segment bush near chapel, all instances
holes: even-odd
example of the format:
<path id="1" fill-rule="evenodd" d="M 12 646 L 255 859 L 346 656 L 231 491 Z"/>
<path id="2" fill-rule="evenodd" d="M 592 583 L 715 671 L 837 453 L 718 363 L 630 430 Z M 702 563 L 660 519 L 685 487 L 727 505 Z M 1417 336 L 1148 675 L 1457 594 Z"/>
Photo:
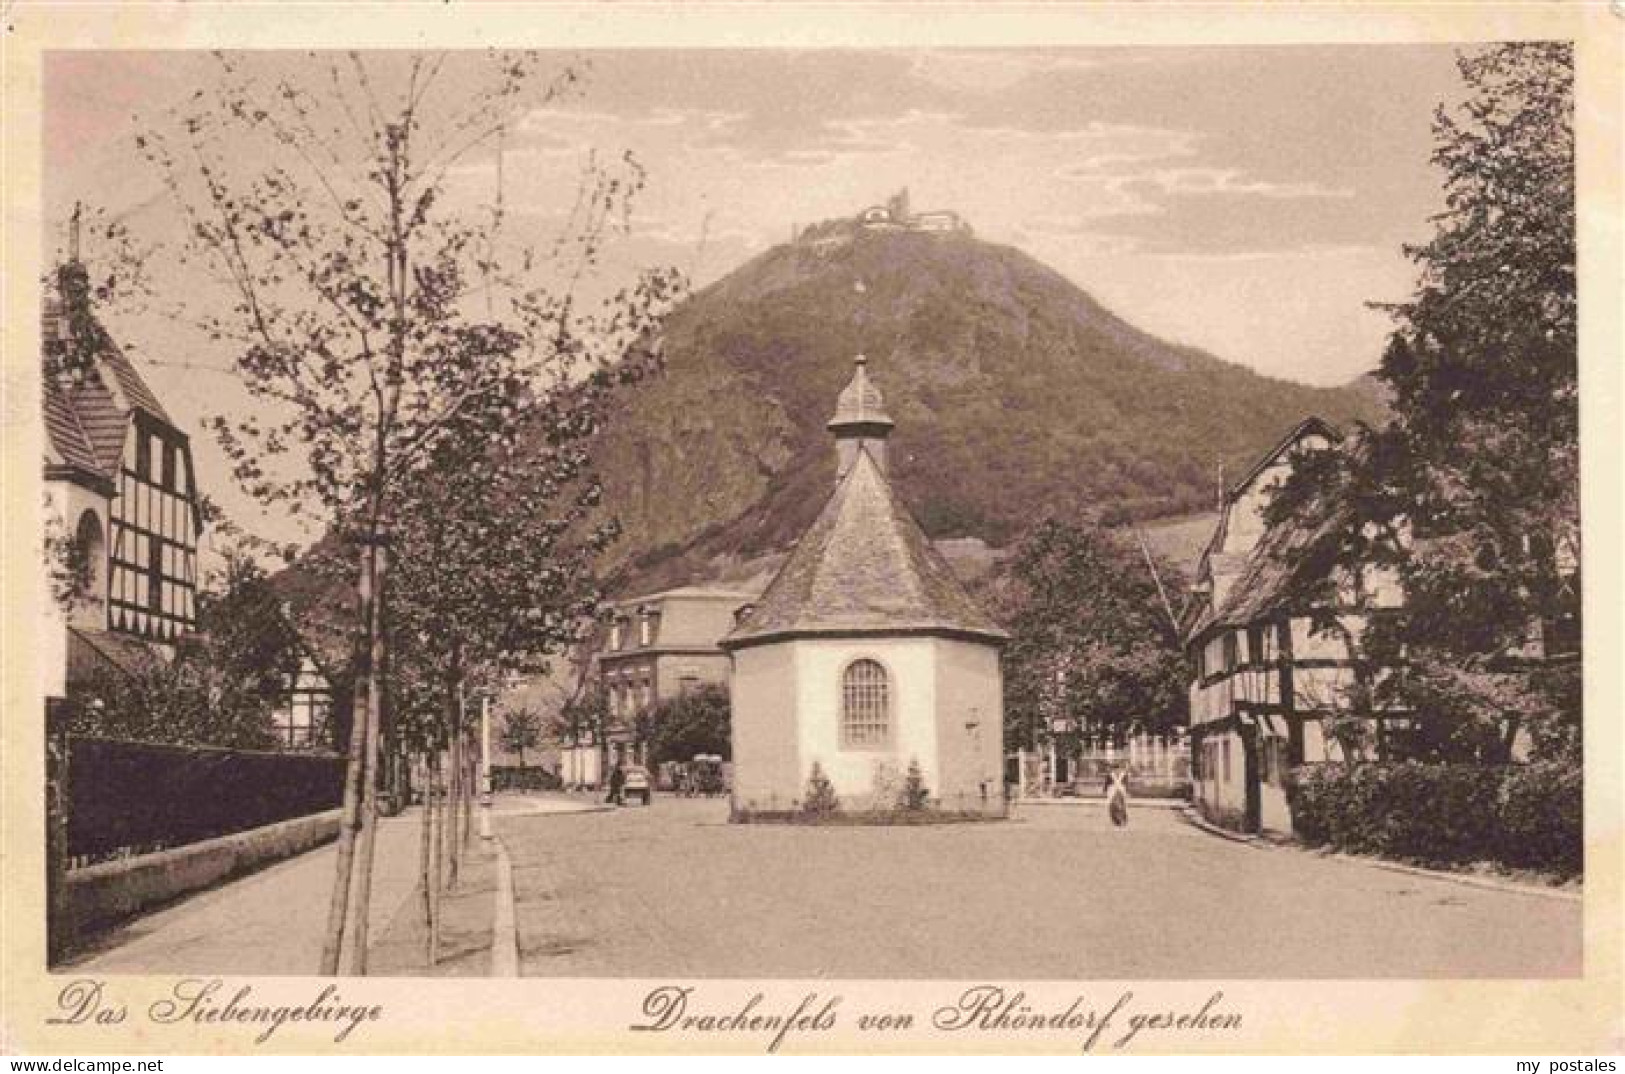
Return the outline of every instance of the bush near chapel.
<path id="1" fill-rule="evenodd" d="M 1295 832 L 1305 843 L 1435 865 L 1457 865 L 1485 861 L 1512 867 L 1546 870 L 1565 877 L 1579 875 L 1583 867 L 1581 768 L 1572 762 L 1552 761 L 1525 765 L 1421 764 L 1310 765 L 1296 769 L 1289 794 Z"/>
<path id="2" fill-rule="evenodd" d="M 807 783 L 804 799 L 801 805 L 801 812 L 810 817 L 826 817 L 839 811 L 840 802 L 832 784 L 823 771 L 821 765 L 815 761 L 812 766 Z"/>

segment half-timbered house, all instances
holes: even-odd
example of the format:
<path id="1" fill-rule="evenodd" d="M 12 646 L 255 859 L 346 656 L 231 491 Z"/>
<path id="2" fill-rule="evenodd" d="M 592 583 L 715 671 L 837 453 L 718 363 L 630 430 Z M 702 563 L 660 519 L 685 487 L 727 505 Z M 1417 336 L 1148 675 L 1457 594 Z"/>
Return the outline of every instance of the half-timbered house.
<path id="1" fill-rule="evenodd" d="M 1291 474 L 1295 457 L 1303 452 L 1338 448 L 1341 432 L 1313 416 L 1296 426 L 1227 491 L 1215 532 L 1200 560 L 1185 623 L 1191 674 L 1190 698 L 1193 783 L 1197 806 L 1212 820 L 1245 831 L 1291 832 L 1286 786 L 1290 770 L 1297 765 L 1341 759 L 1336 736 L 1328 733 L 1332 717 L 1346 714 L 1357 676 L 1381 675 L 1381 671 L 1363 665 L 1360 641 L 1370 616 L 1399 605 L 1402 590 L 1391 573 L 1375 569 L 1362 573 L 1358 595 L 1350 590 L 1353 580 L 1333 579 L 1334 586 L 1314 585 L 1303 553 L 1317 535 L 1309 522 L 1291 517 L 1269 526 L 1265 513 L 1275 489 Z M 1406 717 L 1396 711 L 1374 716 L 1376 734 Z M 1340 594 L 1334 608 L 1304 596 L 1328 591 Z"/>
<path id="2" fill-rule="evenodd" d="M 61 535 L 60 554 L 71 562 L 75 583 L 66 605 L 52 603 L 62 614 L 62 643 L 48 663 L 47 696 L 65 696 L 69 671 L 120 662 L 139 645 L 170 656 L 177 640 L 196 627 L 198 543 L 203 526 L 189 440 L 96 317 L 91 307 L 87 273 L 76 259 L 58 269 L 55 292 L 46 296 L 42 313 L 42 383 L 45 442 L 44 474 L 50 526 Z"/>

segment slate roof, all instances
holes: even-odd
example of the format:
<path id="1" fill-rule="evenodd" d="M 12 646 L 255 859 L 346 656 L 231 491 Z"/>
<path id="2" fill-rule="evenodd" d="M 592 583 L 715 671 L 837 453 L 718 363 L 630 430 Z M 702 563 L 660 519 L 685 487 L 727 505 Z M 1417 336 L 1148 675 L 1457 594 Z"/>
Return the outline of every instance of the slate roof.
<path id="1" fill-rule="evenodd" d="M 1221 605 L 1205 609 L 1192 623 L 1186 637 L 1192 642 L 1217 627 L 1243 627 L 1296 604 L 1305 586 L 1314 581 L 1315 566 L 1309 561 L 1308 550 L 1335 527 L 1344 523 L 1344 512 L 1335 508 L 1317 512 L 1320 520 L 1312 523 L 1301 514 L 1282 521 L 1266 530 L 1245 560 L 1230 586 Z M 1216 570 L 1224 564 L 1215 563 Z"/>
<path id="2" fill-rule="evenodd" d="M 866 369 L 867 359 L 861 354 L 856 357 L 853 377 L 838 398 L 835 414 L 826 426 L 832 430 L 851 425 L 890 426 L 894 424 L 885 410 L 882 396 L 878 388 L 868 376 Z"/>
<path id="3" fill-rule="evenodd" d="M 1288 605 L 1305 572 L 1304 553 L 1337 520 L 1335 511 L 1322 511 L 1323 520 L 1312 528 L 1303 517 L 1289 519 L 1267 529 L 1246 557 L 1221 552 L 1229 528 L 1231 512 L 1250 484 L 1284 453 L 1309 435 L 1320 435 L 1336 445 L 1344 439 L 1341 430 L 1317 416 L 1310 416 L 1293 427 L 1239 480 L 1230 486 L 1216 526 L 1198 565 L 1198 573 L 1234 576 L 1222 604 L 1216 607 L 1209 601 L 1193 615 L 1184 637 L 1192 643 L 1216 627 L 1243 627 Z"/>
<path id="4" fill-rule="evenodd" d="M 877 463 L 866 449 L 860 449 L 852 466 L 748 616 L 720 643 L 725 650 L 805 635 L 924 634 L 973 637 L 997 643 L 1009 638 L 973 601 L 894 492 Z"/>
<path id="5" fill-rule="evenodd" d="M 43 385 L 43 416 L 52 457 L 48 460 L 105 477 L 107 472 L 97 455 L 95 447 L 76 410 L 53 377 L 45 377 Z"/>
<path id="6" fill-rule="evenodd" d="M 173 427 L 173 421 L 126 355 L 102 332 L 93 367 L 77 377 L 45 376 L 45 422 L 51 448 L 65 464 L 94 470 L 110 478 L 117 475 L 130 415 L 136 408 Z M 41 337 L 46 356 L 59 351 L 68 343 L 60 298 L 48 296 L 42 308 Z"/>
<path id="7" fill-rule="evenodd" d="M 145 641 L 109 631 L 87 630 L 69 626 L 67 630 L 66 679 L 71 694 L 76 687 L 94 682 L 97 677 L 112 672 L 132 678 L 162 666 L 163 660 L 152 646 Z"/>

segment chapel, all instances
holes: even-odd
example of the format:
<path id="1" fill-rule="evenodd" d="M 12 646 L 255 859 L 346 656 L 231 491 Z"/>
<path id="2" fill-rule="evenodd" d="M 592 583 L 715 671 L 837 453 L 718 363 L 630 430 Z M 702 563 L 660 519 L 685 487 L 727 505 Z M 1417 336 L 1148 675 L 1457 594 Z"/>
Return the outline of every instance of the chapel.
<path id="1" fill-rule="evenodd" d="M 733 808 L 752 812 L 793 809 L 805 793 L 811 769 L 817 763 L 847 809 L 890 809 L 909 765 L 917 763 L 935 807 L 978 811 L 999 800 L 1003 718 L 1000 652 L 1009 637 L 974 601 L 893 490 L 887 474 L 887 440 L 894 424 L 860 354 L 828 427 L 835 441 L 836 473 L 833 492 L 758 601 L 740 612 L 738 624 L 719 644 L 731 657 Z"/>

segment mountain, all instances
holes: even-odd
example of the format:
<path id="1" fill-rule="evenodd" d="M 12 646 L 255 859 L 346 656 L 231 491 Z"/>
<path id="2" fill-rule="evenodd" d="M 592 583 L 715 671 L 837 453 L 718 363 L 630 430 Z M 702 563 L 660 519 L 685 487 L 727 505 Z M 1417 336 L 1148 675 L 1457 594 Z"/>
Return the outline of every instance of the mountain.
<path id="1" fill-rule="evenodd" d="M 1319 389 L 1262 376 L 1198 350 L 1166 343 L 1126 323 L 1064 277 L 1014 248 L 982 242 L 966 231 L 874 230 L 838 221 L 807 230 L 796 241 L 770 249 L 691 297 L 667 321 L 664 374 L 631 390 L 613 415 L 598 458 L 609 505 L 626 529 L 610 556 L 623 592 L 729 573 L 787 547 L 813 518 L 832 487 L 835 455 L 826 422 L 861 350 L 896 422 L 890 452 L 893 482 L 932 538 L 974 537 L 1004 546 L 1043 515 L 1103 511 L 1154 519 L 1212 508 L 1221 471 L 1235 477 L 1302 417 L 1316 413 L 1336 423 L 1379 418 L 1384 403 L 1366 384 Z"/>

